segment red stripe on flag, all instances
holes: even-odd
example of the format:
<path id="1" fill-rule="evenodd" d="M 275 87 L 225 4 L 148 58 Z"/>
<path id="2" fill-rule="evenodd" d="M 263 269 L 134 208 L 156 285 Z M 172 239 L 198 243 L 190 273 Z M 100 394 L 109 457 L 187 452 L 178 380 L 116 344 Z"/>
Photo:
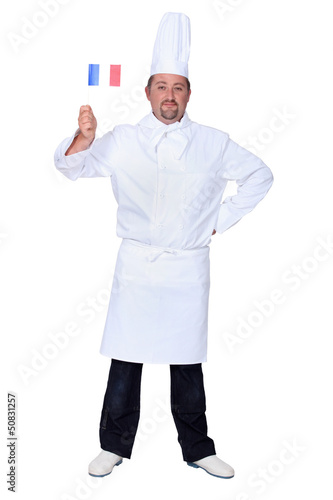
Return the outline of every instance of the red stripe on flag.
<path id="1" fill-rule="evenodd" d="M 110 86 L 120 86 L 121 67 L 121 65 L 110 65 Z"/>

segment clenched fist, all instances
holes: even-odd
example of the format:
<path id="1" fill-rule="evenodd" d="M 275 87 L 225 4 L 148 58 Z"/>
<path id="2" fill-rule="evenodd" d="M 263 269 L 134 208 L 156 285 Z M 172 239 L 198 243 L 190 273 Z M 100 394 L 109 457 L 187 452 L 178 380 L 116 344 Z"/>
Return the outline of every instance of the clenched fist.
<path id="1" fill-rule="evenodd" d="M 89 105 L 81 106 L 78 121 L 80 132 L 75 138 L 70 146 L 64 155 L 69 155 L 77 153 L 84 150 L 88 149 L 90 145 L 94 140 L 97 127 L 97 121 L 93 113 L 92 109 Z"/>
<path id="2" fill-rule="evenodd" d="M 78 121 L 79 126 L 81 133 L 86 140 L 89 141 L 89 145 L 94 139 L 97 126 L 97 121 L 93 113 L 92 108 L 88 105 L 84 105 L 86 106 L 81 106 Z"/>

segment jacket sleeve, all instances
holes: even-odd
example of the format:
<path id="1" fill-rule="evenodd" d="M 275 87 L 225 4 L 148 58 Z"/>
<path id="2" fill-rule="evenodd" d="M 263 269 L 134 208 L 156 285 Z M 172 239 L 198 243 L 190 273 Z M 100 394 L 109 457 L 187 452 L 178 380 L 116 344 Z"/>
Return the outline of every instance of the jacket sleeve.
<path id="1" fill-rule="evenodd" d="M 245 215 L 254 209 L 257 204 L 265 197 L 273 182 L 273 176 L 271 170 L 256 156 L 229 139 L 224 152 L 222 164 L 221 175 L 224 180 L 231 181 L 236 181 L 237 187 L 237 194 L 226 198 L 221 204 L 217 221 L 216 230 L 220 234 L 235 224 Z"/>
<path id="2" fill-rule="evenodd" d="M 57 169 L 69 179 L 74 181 L 80 177 L 85 177 L 89 178 L 94 177 L 107 177 L 112 175 L 112 166 L 111 162 L 112 146 L 112 133 L 109 132 L 99 139 L 95 139 L 87 150 L 67 156 L 64 155 L 77 134 L 78 136 L 79 130 L 77 130 L 73 136 L 62 141 L 56 149 L 54 157 L 54 162 Z"/>

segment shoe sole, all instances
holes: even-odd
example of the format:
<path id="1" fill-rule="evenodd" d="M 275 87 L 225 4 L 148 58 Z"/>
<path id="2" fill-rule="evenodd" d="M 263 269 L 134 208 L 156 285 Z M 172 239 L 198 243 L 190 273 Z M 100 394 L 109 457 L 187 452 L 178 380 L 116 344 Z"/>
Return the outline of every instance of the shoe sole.
<path id="1" fill-rule="evenodd" d="M 208 471 L 202 467 L 197 465 L 197 464 L 191 462 L 187 462 L 187 465 L 194 468 L 199 468 L 203 470 L 210 475 L 218 478 L 229 479 L 233 478 L 234 476 L 235 475 L 229 476 L 222 476 L 213 474 Z"/>
<path id="2" fill-rule="evenodd" d="M 102 475 L 91 474 L 93 473 L 88 472 L 89 475 L 93 477 L 104 477 L 111 474 L 111 473 L 113 469 L 110 472 Z M 115 465 L 116 466 L 118 466 L 122 464 L 123 460 L 118 461 Z"/>

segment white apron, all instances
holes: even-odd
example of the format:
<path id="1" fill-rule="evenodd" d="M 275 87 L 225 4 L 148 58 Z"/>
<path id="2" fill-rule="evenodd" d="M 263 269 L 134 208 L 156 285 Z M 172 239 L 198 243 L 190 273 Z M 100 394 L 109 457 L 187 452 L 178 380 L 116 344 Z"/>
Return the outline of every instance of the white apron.
<path id="1" fill-rule="evenodd" d="M 187 364 L 206 362 L 207 344 L 208 303 L 210 282 L 209 273 L 209 246 L 194 249 L 184 250 L 151 246 L 124 238 L 119 249 L 111 293 L 110 302 L 100 352 L 109 357 L 126 361 L 146 363 Z"/>

